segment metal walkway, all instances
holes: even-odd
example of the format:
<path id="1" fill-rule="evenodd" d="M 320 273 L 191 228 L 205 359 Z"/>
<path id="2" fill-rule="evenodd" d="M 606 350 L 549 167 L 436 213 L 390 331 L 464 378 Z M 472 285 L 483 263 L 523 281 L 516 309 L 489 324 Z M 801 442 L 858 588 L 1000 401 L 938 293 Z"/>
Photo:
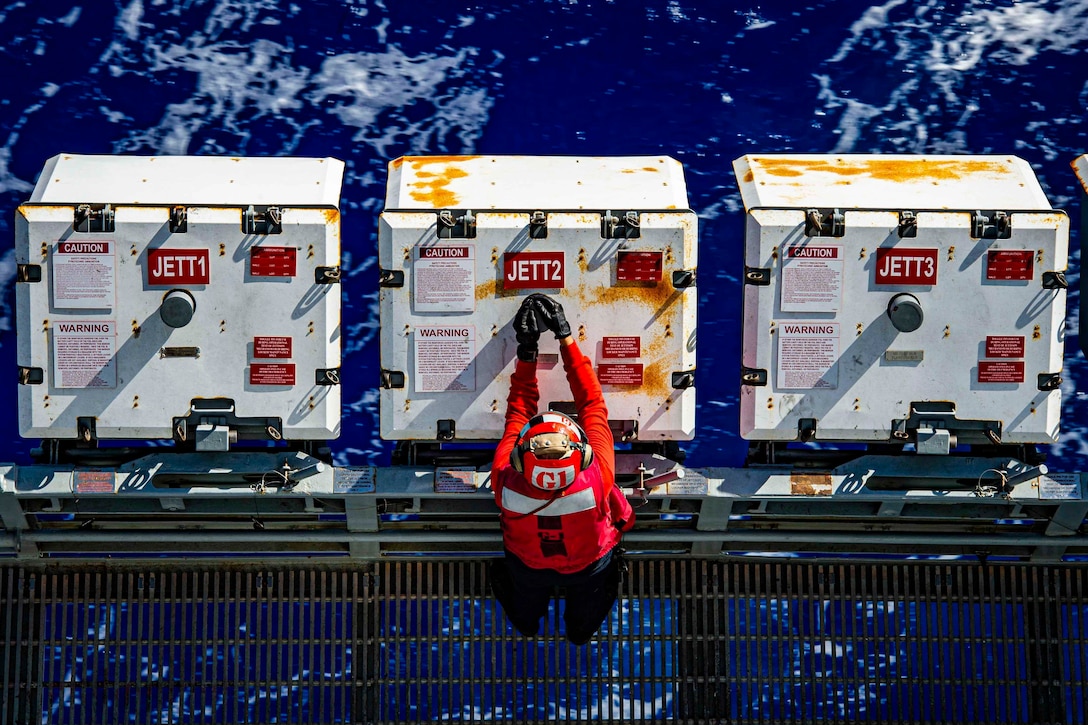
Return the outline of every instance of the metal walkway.
<path id="1" fill-rule="evenodd" d="M 552 608 L 545 634 L 529 641 L 515 635 L 488 595 L 485 560 L 425 560 L 357 565 L 251 566 L 199 563 L 14 565 L 0 570 L 0 723 L 429 723 L 434 721 L 715 722 L 1079 723 L 1088 720 L 1088 573 L 1084 566 L 994 562 L 633 559 L 618 608 L 594 641 L 584 647 L 569 646 L 561 635 L 561 603 Z"/>

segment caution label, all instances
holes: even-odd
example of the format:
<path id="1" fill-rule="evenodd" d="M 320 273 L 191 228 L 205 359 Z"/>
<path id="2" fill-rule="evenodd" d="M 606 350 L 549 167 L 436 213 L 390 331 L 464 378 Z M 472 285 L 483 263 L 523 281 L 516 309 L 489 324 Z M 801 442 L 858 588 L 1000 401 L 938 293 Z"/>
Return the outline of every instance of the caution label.
<path id="1" fill-rule="evenodd" d="M 117 387 L 116 360 L 116 323 L 111 320 L 71 320 L 56 323 L 52 329 L 54 386 L 58 388 L 97 388 L 109 389 Z"/>
<path id="2" fill-rule="evenodd" d="M 792 244 L 784 246 L 781 258 L 781 292 L 780 307 L 783 312 L 839 312 L 841 307 L 843 271 L 843 249 L 841 245 Z"/>
<path id="3" fill-rule="evenodd" d="M 611 363 L 609 364 L 599 364 L 598 369 L 598 380 L 603 385 L 631 385 L 640 386 L 643 382 L 643 364 L 627 364 Z"/>
<path id="4" fill-rule="evenodd" d="M 978 383 L 1023 383 L 1025 379 L 1025 361 L 979 361 L 978 366 Z"/>
<path id="5" fill-rule="evenodd" d="M 985 340 L 985 357 L 990 358 L 1023 358 L 1025 355 L 1025 337 L 1021 336 L 987 336 Z"/>
<path id="6" fill-rule="evenodd" d="M 291 363 L 252 363 L 250 367 L 249 381 L 251 385 L 280 386 L 295 386 L 295 365 Z"/>
<path id="7" fill-rule="evenodd" d="M 58 241 L 52 259 L 52 288 L 55 307 L 69 309 L 112 309 L 116 299 L 116 270 L 115 247 L 113 240 L 77 241 Z"/>
<path id="8" fill-rule="evenodd" d="M 253 357 L 259 359 L 290 359 L 292 356 L 292 338 L 288 336 L 258 336 L 253 339 Z"/>
<path id="9" fill-rule="evenodd" d="M 1030 250 L 991 250 L 987 252 L 986 280 L 1005 281 L 1029 281 L 1033 279 L 1033 269 L 1034 253 Z"/>
<path id="10" fill-rule="evenodd" d="M 458 246 L 416 246 L 413 268 L 413 302 L 415 313 L 435 312 L 474 312 L 475 294 L 475 262 L 473 245 Z"/>
<path id="11" fill-rule="evenodd" d="M 837 361 L 839 356 L 840 338 L 839 323 L 823 322 L 781 322 L 777 324 L 778 340 L 777 371 L 777 388 L 782 389 L 837 389 Z"/>
<path id="12" fill-rule="evenodd" d="M 415 381 L 415 392 L 470 392 L 476 390 L 475 366 L 476 349 L 475 328 L 471 326 L 437 326 L 417 328 L 414 335 L 416 376 Z"/>
<path id="13" fill-rule="evenodd" d="M 434 483 L 434 492 L 439 493 L 474 493 L 477 489 L 475 483 L 476 467 L 453 467 L 444 469 L 436 469 Z"/>

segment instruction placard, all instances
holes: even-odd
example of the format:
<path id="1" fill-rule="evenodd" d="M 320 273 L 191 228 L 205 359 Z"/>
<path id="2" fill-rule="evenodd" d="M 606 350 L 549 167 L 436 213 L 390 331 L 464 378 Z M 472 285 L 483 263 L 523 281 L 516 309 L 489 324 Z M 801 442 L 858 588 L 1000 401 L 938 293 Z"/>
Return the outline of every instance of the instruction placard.
<path id="1" fill-rule="evenodd" d="M 413 275 L 413 305 L 416 313 L 437 312 L 473 312 L 475 302 L 475 262 L 473 245 L 456 246 L 416 246 L 414 252 Z"/>
<path id="2" fill-rule="evenodd" d="M 417 393 L 442 392 L 471 392 L 476 390 L 475 364 L 476 350 L 475 328 L 471 326 L 436 326 L 417 328 L 414 334 L 415 370 L 415 389 Z"/>
<path id="3" fill-rule="evenodd" d="M 116 299 L 116 263 L 114 241 L 108 240 L 76 241 L 64 240 L 57 243 L 52 256 L 52 286 L 54 305 L 59 308 L 70 309 L 112 309 Z"/>
<path id="4" fill-rule="evenodd" d="M 780 307 L 783 312 L 837 312 L 841 310 L 843 275 L 843 247 L 839 245 L 803 243 L 783 245 L 781 258 Z"/>
<path id="5" fill-rule="evenodd" d="M 439 493 L 476 493 L 476 469 L 472 467 L 450 467 L 452 468 L 436 469 L 434 481 L 434 492 Z"/>
<path id="6" fill-rule="evenodd" d="M 54 386 L 58 388 L 96 388 L 111 389 L 117 387 L 116 362 L 116 323 L 112 320 L 69 320 L 55 323 L 52 329 Z"/>
<path id="7" fill-rule="evenodd" d="M 1081 491 L 1081 473 L 1049 473 L 1039 477 L 1039 495 L 1041 499 L 1054 500 L 1077 500 L 1082 498 Z"/>
<path id="8" fill-rule="evenodd" d="M 782 389 L 836 389 L 838 384 L 837 365 L 840 343 L 840 329 L 838 323 L 818 322 L 778 322 L 776 327 L 778 338 L 777 363 L 777 388 Z"/>

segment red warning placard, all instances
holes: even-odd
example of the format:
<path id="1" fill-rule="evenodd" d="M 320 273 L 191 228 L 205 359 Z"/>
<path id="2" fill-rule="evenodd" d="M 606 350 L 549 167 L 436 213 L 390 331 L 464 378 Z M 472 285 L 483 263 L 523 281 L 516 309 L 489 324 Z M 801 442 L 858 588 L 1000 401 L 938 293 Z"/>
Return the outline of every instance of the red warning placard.
<path id="1" fill-rule="evenodd" d="M 295 385 L 295 365 L 291 363 L 252 363 L 250 367 L 249 381 L 251 385 L 290 386 Z"/>
<path id="2" fill-rule="evenodd" d="M 250 253 L 250 274 L 254 277 L 294 277 L 296 273 L 296 249 L 289 247 L 253 247 Z"/>
<path id="3" fill-rule="evenodd" d="M 985 357 L 992 358 L 1023 358 L 1025 355 L 1025 338 L 1022 336 L 987 336 L 985 342 Z"/>
<path id="4" fill-rule="evenodd" d="M 978 366 L 978 383 L 1023 383 L 1025 379 L 1025 363 L 1021 361 L 979 361 Z"/>
<path id="5" fill-rule="evenodd" d="M 604 337 L 602 340 L 602 349 L 601 356 L 608 359 L 625 358 L 637 358 L 641 355 L 640 337 L 636 336 L 617 336 L 615 337 Z"/>
<path id="6" fill-rule="evenodd" d="M 598 365 L 598 377 L 601 385 L 642 385 L 643 379 L 643 364 L 623 364 L 609 363 Z"/>
<path id="7" fill-rule="evenodd" d="M 1033 267 L 1034 253 L 1030 250 L 990 250 L 987 254 L 986 280 L 998 280 L 1029 281 L 1033 279 Z"/>
<path id="8" fill-rule="evenodd" d="M 260 359 L 288 359 L 292 357 L 292 338 L 289 336 L 258 336 L 253 339 L 253 357 Z"/>

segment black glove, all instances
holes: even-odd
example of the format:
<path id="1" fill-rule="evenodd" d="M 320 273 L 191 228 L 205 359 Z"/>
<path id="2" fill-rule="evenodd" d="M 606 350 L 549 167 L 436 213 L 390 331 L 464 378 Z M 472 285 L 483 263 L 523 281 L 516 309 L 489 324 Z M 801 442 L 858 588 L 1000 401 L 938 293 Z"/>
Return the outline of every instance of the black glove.
<path id="1" fill-rule="evenodd" d="M 525 299 L 515 316 L 513 324 L 518 344 L 517 351 L 518 359 L 528 362 L 536 362 L 538 349 L 538 341 L 541 333 L 538 321 L 537 305 L 532 302 L 531 297 Z"/>
<path id="2" fill-rule="evenodd" d="M 557 340 L 571 335 L 571 329 L 565 317 L 562 305 L 558 302 L 544 294 L 537 293 L 529 296 L 526 301 L 533 300 L 536 306 L 542 322 L 546 328 L 555 334 Z"/>

